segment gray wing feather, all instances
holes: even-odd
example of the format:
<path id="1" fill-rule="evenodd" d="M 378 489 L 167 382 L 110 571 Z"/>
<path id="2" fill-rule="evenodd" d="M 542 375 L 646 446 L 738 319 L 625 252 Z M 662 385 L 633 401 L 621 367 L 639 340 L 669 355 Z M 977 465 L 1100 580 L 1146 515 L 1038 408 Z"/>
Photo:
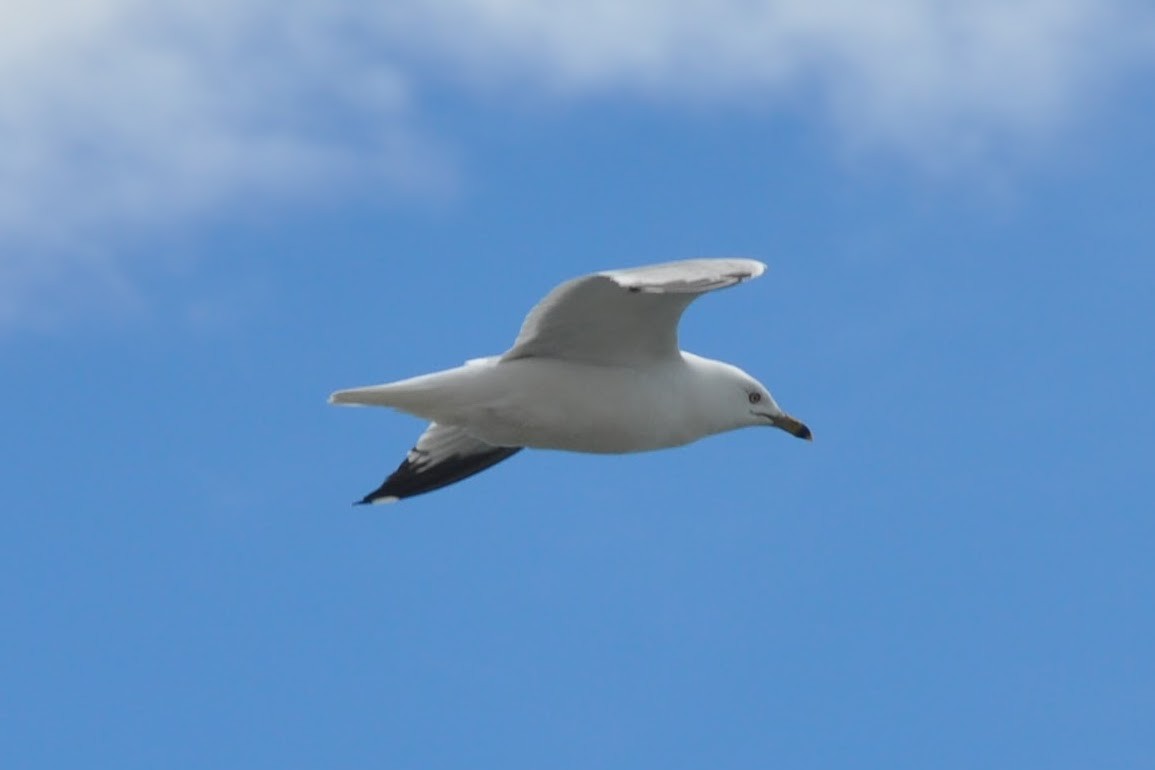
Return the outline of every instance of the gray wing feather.
<path id="1" fill-rule="evenodd" d="M 606 271 L 570 280 L 551 291 L 528 315 L 512 348 L 503 355 L 502 360 L 536 357 L 547 357 L 603 365 L 633 365 L 678 355 L 677 327 L 682 313 L 695 298 L 706 292 L 735 285 L 761 275 L 766 267 L 759 261 L 743 259 L 698 259 L 626 269 Z"/>

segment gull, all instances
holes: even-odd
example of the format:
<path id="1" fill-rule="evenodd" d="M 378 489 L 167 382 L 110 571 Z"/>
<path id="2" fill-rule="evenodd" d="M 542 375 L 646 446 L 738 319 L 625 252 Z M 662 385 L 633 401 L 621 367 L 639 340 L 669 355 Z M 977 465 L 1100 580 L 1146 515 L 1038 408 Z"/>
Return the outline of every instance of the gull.
<path id="1" fill-rule="evenodd" d="M 632 453 L 686 445 L 704 437 L 749 426 L 772 426 L 809 441 L 811 429 L 780 408 L 764 385 L 734 365 L 681 351 L 676 333 L 683 311 L 700 295 L 759 277 L 767 266 L 752 259 L 694 259 L 632 268 L 609 270 L 575 278 L 557 286 L 529 312 L 512 347 L 502 355 L 471 360 L 462 366 L 389 383 L 337 391 L 328 400 L 333 404 L 389 407 L 431 422 L 396 471 L 358 503 L 387 503 L 436 490 L 480 473 L 526 448 L 609 454 Z"/>

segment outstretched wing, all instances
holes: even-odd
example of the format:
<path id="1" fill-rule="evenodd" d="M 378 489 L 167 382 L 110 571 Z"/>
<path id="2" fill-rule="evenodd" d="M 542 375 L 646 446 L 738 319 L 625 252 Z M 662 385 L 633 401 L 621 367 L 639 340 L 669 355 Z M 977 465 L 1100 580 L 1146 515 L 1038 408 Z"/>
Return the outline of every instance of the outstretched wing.
<path id="1" fill-rule="evenodd" d="M 364 497 L 358 504 L 387 503 L 429 492 L 455 483 L 487 469 L 519 452 L 522 447 L 499 447 L 480 441 L 459 428 L 431 423 L 402 463 L 378 488 Z"/>
<path id="2" fill-rule="evenodd" d="M 570 280 L 555 288 L 529 313 L 512 348 L 503 355 L 503 360 L 537 357 L 555 358 L 604 365 L 629 365 L 642 364 L 678 355 L 677 325 L 685 308 L 702 293 L 734 285 L 761 275 L 766 267 L 761 262 L 747 259 L 697 259 L 628 269 L 606 271 Z"/>

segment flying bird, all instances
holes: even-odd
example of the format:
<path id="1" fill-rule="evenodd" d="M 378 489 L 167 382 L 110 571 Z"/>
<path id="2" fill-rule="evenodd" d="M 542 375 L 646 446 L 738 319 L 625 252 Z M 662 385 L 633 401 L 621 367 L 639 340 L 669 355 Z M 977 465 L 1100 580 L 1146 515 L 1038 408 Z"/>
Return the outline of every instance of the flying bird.
<path id="1" fill-rule="evenodd" d="M 707 436 L 749 426 L 773 426 L 810 441 L 811 429 L 780 408 L 764 385 L 734 365 L 681 351 L 676 331 L 683 311 L 700 295 L 759 277 L 766 265 L 750 259 L 695 259 L 633 268 L 604 271 L 572 279 L 556 287 L 529 312 L 512 347 L 502 355 L 471 360 L 462 366 L 391 383 L 336 391 L 329 399 L 332 404 L 385 406 L 431 421 L 396 471 L 359 502 L 364 504 L 392 502 L 439 489 L 481 472 L 529 447 L 591 453 L 631 453 L 685 445 Z"/>

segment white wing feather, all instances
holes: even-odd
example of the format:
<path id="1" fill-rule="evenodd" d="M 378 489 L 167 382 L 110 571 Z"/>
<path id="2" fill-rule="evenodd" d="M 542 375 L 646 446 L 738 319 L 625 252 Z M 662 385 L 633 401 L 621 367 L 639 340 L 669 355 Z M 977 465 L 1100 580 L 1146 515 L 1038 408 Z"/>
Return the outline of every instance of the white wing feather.
<path id="1" fill-rule="evenodd" d="M 686 307 L 701 294 L 734 285 L 760 276 L 765 270 L 764 263 L 747 259 L 696 259 L 627 269 L 605 271 L 567 281 L 554 289 L 530 311 L 512 348 L 503 355 L 502 360 L 536 357 L 546 357 L 603 365 L 638 365 L 679 355 L 677 325 Z"/>

